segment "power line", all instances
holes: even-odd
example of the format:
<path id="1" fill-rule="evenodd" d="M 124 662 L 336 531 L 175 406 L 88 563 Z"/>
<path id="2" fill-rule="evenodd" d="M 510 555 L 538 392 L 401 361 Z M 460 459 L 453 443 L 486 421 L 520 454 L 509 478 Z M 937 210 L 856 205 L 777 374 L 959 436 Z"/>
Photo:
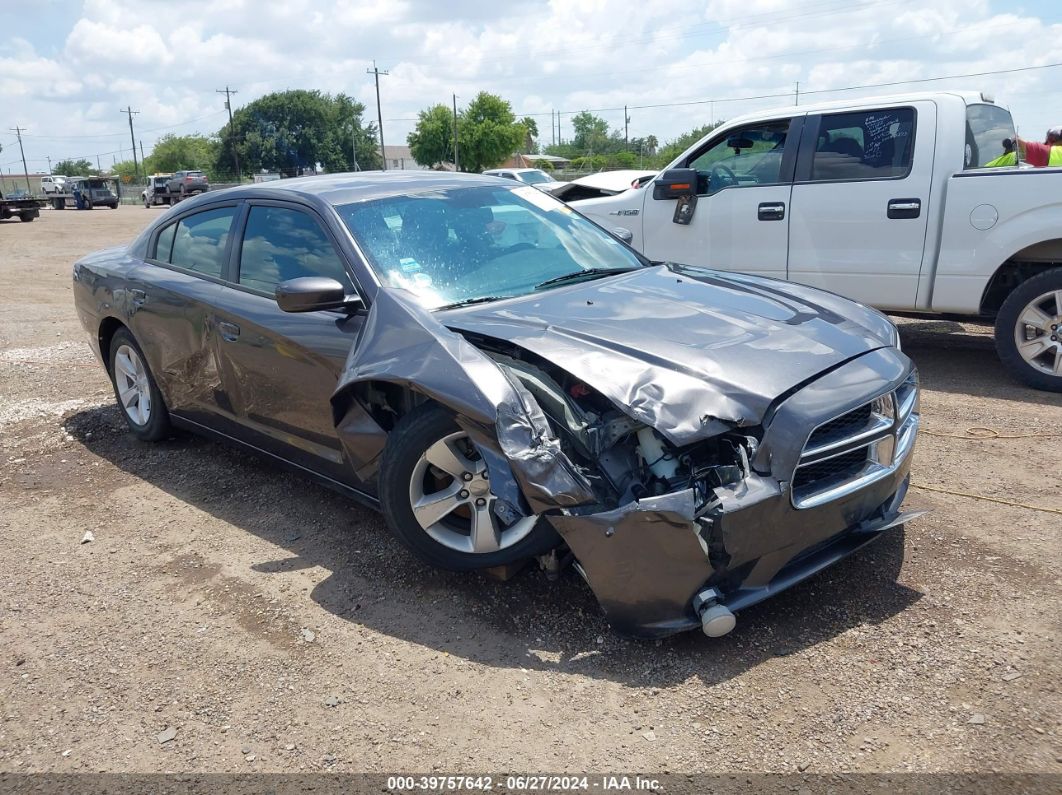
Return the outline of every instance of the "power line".
<path id="1" fill-rule="evenodd" d="M 14 128 L 8 128 L 16 132 L 16 136 L 18 140 L 20 152 L 21 155 L 28 193 L 32 194 L 33 192 L 29 182 L 28 169 L 22 145 L 21 133 L 23 128 L 17 126 Z"/>
<path id="2" fill-rule="evenodd" d="M 139 111 L 133 111 L 129 105 L 126 110 L 119 111 L 128 115 L 129 126 L 134 164 L 134 171 L 137 178 L 139 181 L 139 166 L 137 161 L 136 148 L 136 141 L 134 133 L 132 117 L 135 114 L 139 114 Z"/>
<path id="3" fill-rule="evenodd" d="M 239 92 L 231 89 L 226 85 L 225 90 L 216 90 L 216 93 L 224 93 L 226 97 L 225 103 L 225 107 L 228 111 L 229 121 L 229 134 L 232 151 L 238 182 L 242 182 L 242 178 L 236 145 L 232 111 L 231 106 L 231 95 Z"/>
<path id="4" fill-rule="evenodd" d="M 380 153 L 382 164 L 382 170 L 386 170 L 387 166 L 386 161 L 386 155 L 384 145 L 383 123 L 380 97 L 379 78 L 381 74 L 387 76 L 390 72 L 379 70 L 376 66 L 375 60 L 373 60 L 373 68 L 365 70 L 367 74 L 374 74 L 375 78 L 375 82 L 377 103 L 380 147 Z"/>

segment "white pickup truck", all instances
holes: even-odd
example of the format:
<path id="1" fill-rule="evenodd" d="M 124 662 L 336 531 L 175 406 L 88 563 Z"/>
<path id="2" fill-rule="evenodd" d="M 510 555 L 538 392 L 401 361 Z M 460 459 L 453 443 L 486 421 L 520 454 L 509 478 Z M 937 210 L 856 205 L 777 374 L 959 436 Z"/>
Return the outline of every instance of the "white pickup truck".
<path id="1" fill-rule="evenodd" d="M 630 230 L 631 244 L 651 259 L 770 276 L 824 288 L 886 311 L 932 315 L 960 315 L 996 318 L 996 346 L 1003 363 L 1018 378 L 1039 389 L 1062 391 L 1062 169 L 984 166 L 1004 153 L 1003 140 L 1015 137 L 1011 114 L 982 94 L 941 92 L 872 98 L 780 109 L 741 117 L 720 126 L 681 155 L 648 186 L 607 197 L 572 202 L 572 206 L 605 227 Z"/>

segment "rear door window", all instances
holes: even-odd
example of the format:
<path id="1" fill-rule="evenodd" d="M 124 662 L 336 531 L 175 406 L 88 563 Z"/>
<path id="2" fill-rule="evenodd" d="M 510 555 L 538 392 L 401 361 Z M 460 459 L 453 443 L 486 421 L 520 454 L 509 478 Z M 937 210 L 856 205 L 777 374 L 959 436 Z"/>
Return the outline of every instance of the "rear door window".
<path id="1" fill-rule="evenodd" d="M 883 178 L 900 178 L 906 176 L 911 167 L 913 147 L 915 112 L 913 108 L 892 108 L 887 109 L 826 115 L 821 119 L 813 157 L 811 180 L 816 181 L 860 180 Z"/>
<path id="2" fill-rule="evenodd" d="M 222 207 L 197 213 L 184 218 L 177 223 L 169 262 L 175 266 L 218 278 L 222 276 L 231 229 L 237 207 Z"/>
<path id="3" fill-rule="evenodd" d="M 1013 119 L 1009 111 L 996 105 L 988 104 L 970 104 L 967 109 L 964 168 L 980 168 L 1013 151 L 1013 141 L 1016 136 Z M 1011 147 L 1004 147 L 1004 141 L 1010 141 Z"/>

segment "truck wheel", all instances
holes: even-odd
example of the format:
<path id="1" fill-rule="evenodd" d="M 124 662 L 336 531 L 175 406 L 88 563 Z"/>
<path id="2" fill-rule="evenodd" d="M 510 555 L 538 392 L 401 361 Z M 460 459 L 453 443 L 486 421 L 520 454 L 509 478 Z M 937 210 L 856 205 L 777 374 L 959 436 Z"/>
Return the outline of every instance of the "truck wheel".
<path id="1" fill-rule="evenodd" d="M 1062 268 L 1056 268 L 1037 275 L 1020 284 L 1005 300 L 996 319 L 995 335 L 997 351 L 1004 365 L 1015 377 L 1034 388 L 1047 391 L 1062 392 Z"/>
<path id="2" fill-rule="evenodd" d="M 151 206 L 151 202 L 146 196 L 143 201 L 143 202 L 145 209 L 149 209 Z"/>
<path id="3" fill-rule="evenodd" d="M 32 222 L 36 216 L 30 213 L 22 213 L 19 217 L 21 222 Z"/>

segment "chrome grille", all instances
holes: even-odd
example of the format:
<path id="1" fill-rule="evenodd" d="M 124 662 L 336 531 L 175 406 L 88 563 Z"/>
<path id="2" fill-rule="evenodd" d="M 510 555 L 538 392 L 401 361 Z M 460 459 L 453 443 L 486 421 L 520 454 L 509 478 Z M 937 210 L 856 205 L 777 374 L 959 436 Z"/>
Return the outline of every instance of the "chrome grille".
<path id="1" fill-rule="evenodd" d="M 811 432 L 792 477 L 792 502 L 797 509 L 817 506 L 849 494 L 889 475 L 904 461 L 913 446 L 919 420 L 917 374 L 913 371 L 906 381 L 894 390 L 822 423 Z"/>

